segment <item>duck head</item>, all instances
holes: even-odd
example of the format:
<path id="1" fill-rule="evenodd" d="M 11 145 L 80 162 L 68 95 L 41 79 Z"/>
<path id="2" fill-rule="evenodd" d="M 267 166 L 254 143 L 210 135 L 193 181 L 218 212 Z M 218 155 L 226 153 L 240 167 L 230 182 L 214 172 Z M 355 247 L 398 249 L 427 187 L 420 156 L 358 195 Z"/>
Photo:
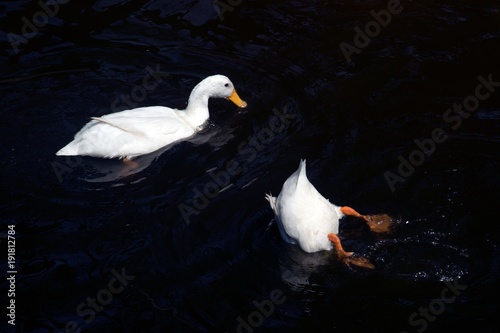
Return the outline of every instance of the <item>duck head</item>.
<path id="1" fill-rule="evenodd" d="M 226 76 L 222 75 L 214 75 L 205 79 L 204 81 L 208 81 L 211 87 L 211 97 L 216 97 L 225 98 L 231 101 L 239 107 L 244 109 L 248 104 L 240 98 L 236 91 L 232 82 Z"/>

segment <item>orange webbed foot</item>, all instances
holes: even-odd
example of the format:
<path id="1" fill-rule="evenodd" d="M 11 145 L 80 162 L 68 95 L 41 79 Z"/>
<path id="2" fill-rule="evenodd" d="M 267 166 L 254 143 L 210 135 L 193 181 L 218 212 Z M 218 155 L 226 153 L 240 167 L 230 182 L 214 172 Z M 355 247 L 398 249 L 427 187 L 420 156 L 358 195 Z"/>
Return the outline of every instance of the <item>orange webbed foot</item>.
<path id="1" fill-rule="evenodd" d="M 366 221 L 372 232 L 381 233 L 386 233 L 390 231 L 392 226 L 393 220 L 390 216 L 386 214 L 370 215 L 362 215 L 352 208 L 347 206 L 343 206 L 340 210 L 344 215 L 348 216 L 352 216 L 363 219 Z"/>
<path id="2" fill-rule="evenodd" d="M 343 248 L 340 241 L 339 237 L 334 233 L 330 233 L 328 236 L 329 241 L 332 242 L 336 250 L 338 259 L 348 266 L 355 265 L 361 267 L 370 269 L 374 269 L 375 267 L 369 260 L 363 257 L 355 256 L 353 252 L 346 252 Z"/>
<path id="3" fill-rule="evenodd" d="M 126 157 L 122 159 L 122 161 L 127 168 L 129 168 L 125 171 L 132 171 L 140 167 L 139 163 L 133 160 Z"/>
<path id="4" fill-rule="evenodd" d="M 389 215 L 385 214 L 380 214 L 376 215 L 364 215 L 362 216 L 365 221 L 366 221 L 372 232 L 381 233 L 387 233 L 391 231 L 392 223 L 393 225 L 393 220 Z"/>
<path id="5" fill-rule="evenodd" d="M 343 258 L 342 261 L 348 266 L 353 265 L 369 269 L 374 269 L 375 267 L 369 260 L 364 257 L 360 257 L 352 255 L 351 256 Z"/>

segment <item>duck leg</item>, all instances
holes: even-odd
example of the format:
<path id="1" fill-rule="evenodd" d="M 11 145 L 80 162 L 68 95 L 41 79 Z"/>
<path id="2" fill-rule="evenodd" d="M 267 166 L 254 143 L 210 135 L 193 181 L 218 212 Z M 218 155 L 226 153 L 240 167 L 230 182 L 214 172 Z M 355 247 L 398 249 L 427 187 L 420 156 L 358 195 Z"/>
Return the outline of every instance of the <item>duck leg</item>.
<path id="1" fill-rule="evenodd" d="M 343 262 L 348 266 L 352 264 L 358 266 L 370 269 L 374 269 L 375 267 L 369 260 L 363 257 L 359 257 L 353 256 L 354 252 L 346 252 L 343 248 L 340 240 L 338 236 L 331 232 L 328 236 L 329 241 L 333 243 L 335 250 L 336 250 L 338 259 Z"/>
<path id="2" fill-rule="evenodd" d="M 389 215 L 385 214 L 371 215 L 362 215 L 352 208 L 347 206 L 340 207 L 340 209 L 343 214 L 347 216 L 352 216 L 364 219 L 370 228 L 372 232 L 381 233 L 385 233 L 389 232 L 392 225 L 392 219 Z"/>
<path id="3" fill-rule="evenodd" d="M 125 157 L 121 159 L 122 164 L 123 163 L 118 171 L 118 174 L 119 178 L 127 177 L 128 176 L 135 173 L 137 171 L 135 170 L 140 171 L 140 167 L 141 167 L 140 163 L 132 159 Z"/>
<path id="4" fill-rule="evenodd" d="M 122 160 L 124 164 L 130 168 L 132 170 L 137 168 L 138 166 L 139 168 L 139 164 L 135 161 L 126 157 L 125 156 Z"/>

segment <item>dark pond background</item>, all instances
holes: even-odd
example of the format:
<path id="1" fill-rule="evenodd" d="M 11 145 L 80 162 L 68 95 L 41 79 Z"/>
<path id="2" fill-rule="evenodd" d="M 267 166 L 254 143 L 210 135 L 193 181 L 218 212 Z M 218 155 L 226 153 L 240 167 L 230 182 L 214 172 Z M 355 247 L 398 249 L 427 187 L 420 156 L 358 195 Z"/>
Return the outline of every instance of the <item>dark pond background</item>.
<path id="1" fill-rule="evenodd" d="M 101 1 L 62 2 L 51 17 L 41 14 L 41 4 L 35 1 L 1 1 L 0 33 L 1 242 L 0 276 L 7 273 L 7 225 L 15 223 L 17 272 L 15 328 L 7 324 L 6 309 L 8 283 L 1 278 L 2 332 L 149 332 L 450 332 L 467 329 L 477 332 L 499 332 L 499 287 L 500 91 L 492 92 L 468 118 L 445 122 L 444 112 L 475 94 L 479 76 L 500 82 L 500 4 L 496 1 L 402 1 L 403 10 L 348 62 L 339 46 L 343 42 L 354 45 L 355 29 L 375 20 L 369 11 L 387 9 L 387 1 L 236 1 L 220 15 L 212 1 Z M 144 157 L 142 170 L 125 176 L 120 162 L 86 158 L 69 159 L 54 156 L 91 117 L 127 108 L 127 103 L 139 106 L 162 105 L 183 108 L 193 86 L 204 77 L 217 73 L 229 76 L 249 106 L 244 112 L 226 100 L 211 100 L 211 125 L 191 142 L 183 142 L 159 154 Z M 285 179 L 297 168 L 301 158 L 307 158 L 309 178 L 322 194 L 338 205 L 349 205 L 364 213 L 389 213 L 397 219 L 390 235 L 372 235 L 363 223 L 348 218 L 340 223 L 345 247 L 369 258 L 376 266 L 374 271 L 344 267 L 327 253 L 307 255 L 282 242 L 264 193 L 278 194 Z M 391 188 L 386 180 L 387 172 L 397 175 L 401 157 L 408 159 L 412 153 L 419 165 Z M 429 140 L 434 129 L 442 129 L 447 137 L 427 156 L 417 152 L 416 140 Z M 39 27 L 33 32 L 27 25 L 36 17 Z M 114 276 L 126 274 L 123 287 Z"/>

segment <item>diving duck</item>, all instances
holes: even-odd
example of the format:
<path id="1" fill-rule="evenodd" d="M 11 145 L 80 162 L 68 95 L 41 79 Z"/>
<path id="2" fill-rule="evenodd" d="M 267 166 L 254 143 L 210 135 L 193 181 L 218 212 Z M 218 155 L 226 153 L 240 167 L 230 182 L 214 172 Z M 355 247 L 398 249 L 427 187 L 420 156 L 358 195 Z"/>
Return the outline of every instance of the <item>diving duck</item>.
<path id="1" fill-rule="evenodd" d="M 389 221 L 381 221 L 368 216 L 362 215 L 352 208 L 347 206 L 336 206 L 323 197 L 309 181 L 306 174 L 306 160 L 301 160 L 299 167 L 285 182 L 277 198 L 267 193 L 266 197 L 274 213 L 281 237 L 288 243 L 297 245 L 304 251 L 310 253 L 335 249 L 339 259 L 348 265 L 352 264 L 368 268 L 374 268 L 373 264 L 363 257 L 353 256 L 353 252 L 345 252 L 338 236 L 339 220 L 345 216 L 352 216 L 364 219 L 368 224 L 372 231 L 379 232 L 387 232 Z"/>

